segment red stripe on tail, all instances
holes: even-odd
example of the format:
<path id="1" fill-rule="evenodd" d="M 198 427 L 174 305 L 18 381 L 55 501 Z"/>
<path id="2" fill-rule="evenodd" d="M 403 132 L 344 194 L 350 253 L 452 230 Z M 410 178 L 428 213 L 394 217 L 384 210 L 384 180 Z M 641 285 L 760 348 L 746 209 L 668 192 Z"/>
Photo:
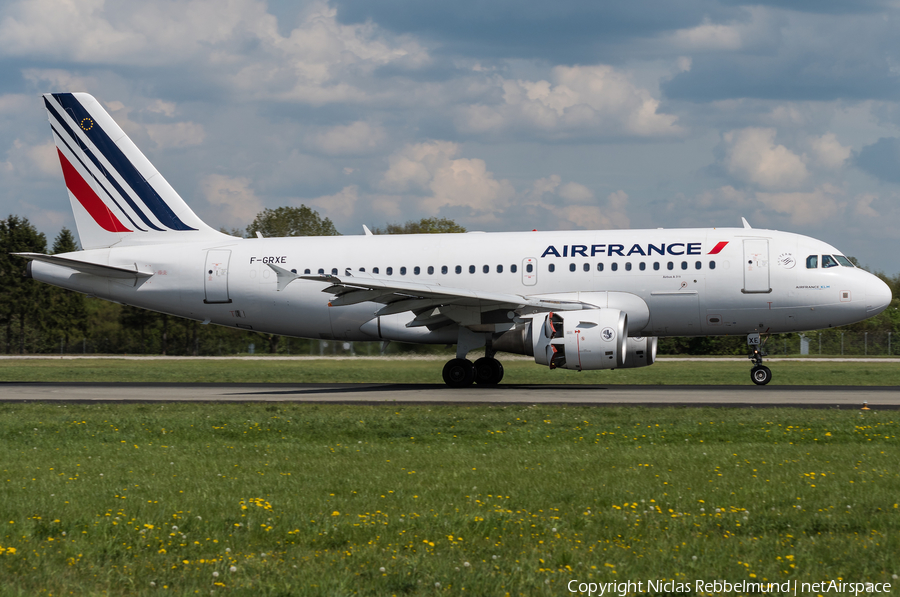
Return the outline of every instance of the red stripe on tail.
<path id="1" fill-rule="evenodd" d="M 720 253 L 728 243 L 730 241 L 719 241 L 715 246 L 708 254 L 710 255 L 714 255 Z"/>
<path id="2" fill-rule="evenodd" d="M 59 157 L 66 185 L 79 202 L 97 223 L 105 230 L 109 232 L 133 232 L 121 223 L 103 202 L 100 198 L 66 158 L 58 148 Z"/>

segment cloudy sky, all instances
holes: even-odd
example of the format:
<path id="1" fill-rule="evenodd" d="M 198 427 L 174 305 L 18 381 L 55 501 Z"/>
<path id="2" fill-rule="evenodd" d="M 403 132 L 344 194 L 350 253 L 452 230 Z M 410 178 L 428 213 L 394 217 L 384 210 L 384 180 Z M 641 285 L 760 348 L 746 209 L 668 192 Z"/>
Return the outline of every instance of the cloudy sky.
<path id="1" fill-rule="evenodd" d="M 411 0 L 268 0 L 105 1 L 101 0 L 5 0 L 0 11 L 0 212 L 26 216 L 52 239 L 63 225 L 74 227 L 39 93 L 53 91 L 86 91 L 96 96 L 192 207 L 212 227 L 245 227 L 263 207 L 306 204 L 332 219 L 342 233 L 429 216 L 450 217 L 474 231 L 734 226 L 745 216 L 753 226 L 794 231 L 826 240 L 874 268 L 896 274 L 900 267 L 900 167 L 900 4 L 895 0 L 763 0 L 755 4 L 734 0 L 648 0 L 629 2 L 470 0 L 442 3 Z"/>

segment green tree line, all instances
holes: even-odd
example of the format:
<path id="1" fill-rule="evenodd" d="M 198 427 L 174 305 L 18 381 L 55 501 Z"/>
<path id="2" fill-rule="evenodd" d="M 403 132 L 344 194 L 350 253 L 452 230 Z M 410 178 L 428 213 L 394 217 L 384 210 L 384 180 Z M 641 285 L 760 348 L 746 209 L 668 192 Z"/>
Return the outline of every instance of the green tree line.
<path id="1" fill-rule="evenodd" d="M 27 260 L 11 255 L 16 252 L 48 252 L 47 239 L 25 218 L 11 215 L 0 221 L 0 336 L 5 354 L 132 354 L 225 356 L 253 352 L 276 354 L 378 354 L 383 348 L 380 343 L 353 343 L 300 339 L 226 328 L 100 300 L 25 278 Z M 893 344 L 895 332 L 900 331 L 900 315 L 897 298 L 900 294 L 900 274 L 891 277 L 878 273 L 892 289 L 895 298 L 890 307 L 876 317 L 848 326 L 803 334 L 810 354 L 898 354 L 900 349 Z M 227 232 L 236 236 L 339 236 L 333 223 L 306 206 L 265 209 L 244 230 L 236 229 Z M 741 336 L 726 337 L 663 338 L 659 342 L 659 353 L 667 355 L 746 355 L 746 338 Z M 446 218 L 426 218 L 421 220 L 390 224 L 372 231 L 376 234 L 403 234 L 449 232 L 466 232 L 465 228 Z M 767 349 L 770 354 L 799 354 L 802 340 L 800 334 L 782 334 L 768 339 Z M 55 238 L 48 253 L 56 254 L 79 250 L 72 231 L 63 228 Z M 445 347 L 406 345 L 391 342 L 387 352 L 449 352 Z"/>

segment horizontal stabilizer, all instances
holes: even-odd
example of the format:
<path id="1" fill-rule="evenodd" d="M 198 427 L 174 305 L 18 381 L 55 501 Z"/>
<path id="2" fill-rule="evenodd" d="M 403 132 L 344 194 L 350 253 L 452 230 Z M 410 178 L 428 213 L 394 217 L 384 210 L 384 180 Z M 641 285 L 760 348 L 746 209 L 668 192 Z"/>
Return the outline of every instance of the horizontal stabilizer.
<path id="1" fill-rule="evenodd" d="M 55 256 L 36 253 L 13 253 L 13 255 L 23 257 L 30 260 L 39 261 L 55 265 L 69 268 L 82 273 L 100 277 L 122 279 L 133 279 L 148 278 L 154 275 L 152 272 L 143 272 L 136 269 L 129 269 L 126 267 L 105 265 L 81 261 L 65 257 Z"/>

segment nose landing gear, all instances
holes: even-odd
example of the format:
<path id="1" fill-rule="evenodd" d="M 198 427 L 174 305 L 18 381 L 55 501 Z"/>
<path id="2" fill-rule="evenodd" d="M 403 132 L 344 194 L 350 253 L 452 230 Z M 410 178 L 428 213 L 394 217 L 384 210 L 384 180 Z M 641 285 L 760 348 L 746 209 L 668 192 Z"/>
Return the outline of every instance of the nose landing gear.
<path id="1" fill-rule="evenodd" d="M 754 384 L 759 385 L 766 385 L 772 380 L 772 373 L 770 369 L 762 364 L 763 358 L 767 353 L 764 349 L 764 342 L 760 342 L 760 336 L 758 333 L 748 334 L 747 342 L 751 349 L 750 353 L 748 357 L 754 365 L 751 370 L 750 376 Z"/>

